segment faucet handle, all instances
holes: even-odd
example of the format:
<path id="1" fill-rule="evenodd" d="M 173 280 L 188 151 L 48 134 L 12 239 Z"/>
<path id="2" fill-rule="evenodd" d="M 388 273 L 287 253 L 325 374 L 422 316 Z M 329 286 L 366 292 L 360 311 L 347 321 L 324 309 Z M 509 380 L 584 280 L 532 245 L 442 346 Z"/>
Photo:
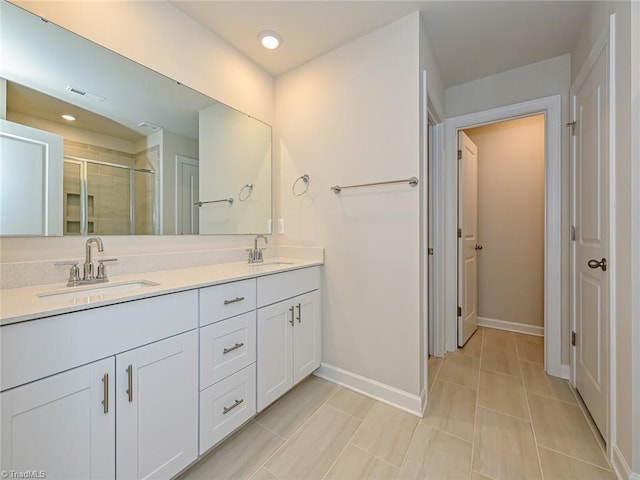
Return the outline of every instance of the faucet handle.
<path id="1" fill-rule="evenodd" d="M 118 260 L 117 258 L 107 258 L 103 259 L 98 259 L 97 275 L 96 276 L 97 279 L 107 281 L 108 279 L 106 273 L 106 269 L 104 263 L 109 262 L 114 262 Z"/>
<path id="2" fill-rule="evenodd" d="M 60 266 L 71 266 L 69 273 L 69 277 L 68 281 L 67 286 L 77 286 L 80 280 L 80 271 L 78 265 L 78 261 L 69 260 L 71 261 L 63 261 L 55 262 L 55 265 Z"/>

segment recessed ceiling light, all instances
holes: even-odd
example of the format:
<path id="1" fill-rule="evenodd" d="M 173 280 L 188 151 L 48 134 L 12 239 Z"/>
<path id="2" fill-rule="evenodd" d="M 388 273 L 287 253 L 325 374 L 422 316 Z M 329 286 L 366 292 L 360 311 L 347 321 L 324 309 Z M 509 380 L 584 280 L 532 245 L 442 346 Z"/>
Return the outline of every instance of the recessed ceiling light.
<path id="1" fill-rule="evenodd" d="M 63 119 L 64 119 L 68 121 L 74 121 L 77 119 L 72 115 L 68 114 L 65 114 L 61 115 Z"/>
<path id="2" fill-rule="evenodd" d="M 266 30 L 261 32 L 258 36 L 258 38 L 263 47 L 272 50 L 278 48 L 282 42 L 282 38 L 277 32 L 270 30 Z"/>

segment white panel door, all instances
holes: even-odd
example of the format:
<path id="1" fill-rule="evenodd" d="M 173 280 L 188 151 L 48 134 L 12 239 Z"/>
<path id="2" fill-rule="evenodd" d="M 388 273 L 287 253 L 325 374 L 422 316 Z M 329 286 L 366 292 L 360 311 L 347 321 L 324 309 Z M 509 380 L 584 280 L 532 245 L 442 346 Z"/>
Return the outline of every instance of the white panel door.
<path id="1" fill-rule="evenodd" d="M 293 384 L 293 331 L 295 319 L 295 308 L 292 301 L 288 300 L 258 309 L 257 324 L 257 409 L 259 412 L 289 390 Z"/>
<path id="2" fill-rule="evenodd" d="M 607 48 L 603 47 L 596 62 L 575 96 L 576 130 L 575 175 L 575 226 L 576 230 L 574 283 L 576 326 L 576 387 L 582 397 L 603 437 L 607 439 L 607 431 L 608 351 L 609 272 L 606 265 L 609 248 L 608 134 Z"/>
<path id="3" fill-rule="evenodd" d="M 196 459 L 198 452 L 198 330 L 187 332 L 116 356 L 117 384 L 116 388 L 117 418 L 117 477 L 122 479 L 170 478 Z"/>
<path id="4" fill-rule="evenodd" d="M 177 203 L 176 214 L 177 234 L 197 234 L 199 227 L 199 207 L 194 204 L 199 201 L 199 165 L 197 160 L 187 157 L 176 155 L 177 175 L 176 174 L 177 183 Z"/>
<path id="5" fill-rule="evenodd" d="M 458 304 L 461 309 L 458 316 L 458 345 L 463 346 L 477 328 L 477 249 L 478 245 L 477 228 L 478 209 L 477 204 L 477 147 L 464 132 L 459 132 L 458 148 L 462 152 L 459 156 L 459 205 L 458 224 L 461 231 L 458 240 Z"/>
<path id="6" fill-rule="evenodd" d="M 5 392 L 0 395 L 1 408 L 1 472 L 13 471 L 20 472 L 28 471 L 45 472 L 47 479 L 113 479 L 115 475 L 115 446 L 114 357 L 106 359 L 34 382 Z"/>
<path id="7" fill-rule="evenodd" d="M 62 235 L 63 224 L 62 215 L 63 197 L 62 193 L 63 177 L 63 137 L 51 133 L 0 119 L 0 235 L 31 236 Z"/>
<path id="8" fill-rule="evenodd" d="M 321 348 L 321 327 L 320 323 L 321 315 L 320 292 L 316 290 L 297 297 L 293 300 L 295 309 L 293 336 L 293 383 L 297 383 L 309 375 L 320 366 Z"/>

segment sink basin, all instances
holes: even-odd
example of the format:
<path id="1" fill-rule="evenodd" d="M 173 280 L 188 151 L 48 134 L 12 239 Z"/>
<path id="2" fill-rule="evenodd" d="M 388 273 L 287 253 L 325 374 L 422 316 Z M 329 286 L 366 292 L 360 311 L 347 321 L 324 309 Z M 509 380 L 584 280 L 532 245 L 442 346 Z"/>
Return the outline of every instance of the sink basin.
<path id="1" fill-rule="evenodd" d="M 59 301 L 70 300 L 77 301 L 81 300 L 88 301 L 93 301 L 98 300 L 104 295 L 122 292 L 138 290 L 153 286 L 157 286 L 160 284 L 146 280 L 133 280 L 113 283 L 108 282 L 92 285 L 80 286 L 42 292 L 36 295 L 44 301 Z"/>
<path id="2" fill-rule="evenodd" d="M 249 264 L 248 265 L 252 267 L 275 266 L 284 266 L 291 265 L 294 263 L 292 262 L 287 262 L 274 261 L 270 262 L 263 262 L 259 263 Z"/>

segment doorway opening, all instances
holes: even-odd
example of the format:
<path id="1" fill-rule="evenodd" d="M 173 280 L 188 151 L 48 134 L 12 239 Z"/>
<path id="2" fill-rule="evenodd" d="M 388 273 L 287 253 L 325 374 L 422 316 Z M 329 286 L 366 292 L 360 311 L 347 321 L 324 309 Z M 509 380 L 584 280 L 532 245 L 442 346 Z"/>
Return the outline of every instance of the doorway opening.
<path id="1" fill-rule="evenodd" d="M 442 189 L 443 208 L 437 212 L 444 228 L 442 238 L 444 249 L 441 269 L 436 269 L 437 283 L 443 284 L 443 293 L 435 298 L 443 312 L 442 321 L 444 330 L 443 334 L 446 351 L 456 351 L 458 346 L 458 276 L 457 272 L 458 256 L 458 191 L 457 187 L 458 177 L 457 144 L 459 131 L 508 120 L 541 114 L 545 116 L 544 220 L 544 340 L 544 370 L 551 375 L 564 378 L 569 378 L 569 361 L 562 362 L 563 345 L 567 346 L 569 342 L 568 324 L 562 324 L 563 307 L 568 297 L 568 287 L 561 277 L 567 258 L 562 256 L 562 153 L 561 140 L 563 129 L 561 121 L 561 95 L 552 96 L 451 118 L 445 122 L 445 156 Z M 565 346 L 564 353 L 568 359 L 569 348 Z"/>
<path id="2" fill-rule="evenodd" d="M 474 333 L 478 325 L 517 332 L 530 335 L 543 336 L 544 332 L 545 132 L 545 114 L 538 114 L 481 125 L 458 132 L 458 346 L 462 347 Z"/>

